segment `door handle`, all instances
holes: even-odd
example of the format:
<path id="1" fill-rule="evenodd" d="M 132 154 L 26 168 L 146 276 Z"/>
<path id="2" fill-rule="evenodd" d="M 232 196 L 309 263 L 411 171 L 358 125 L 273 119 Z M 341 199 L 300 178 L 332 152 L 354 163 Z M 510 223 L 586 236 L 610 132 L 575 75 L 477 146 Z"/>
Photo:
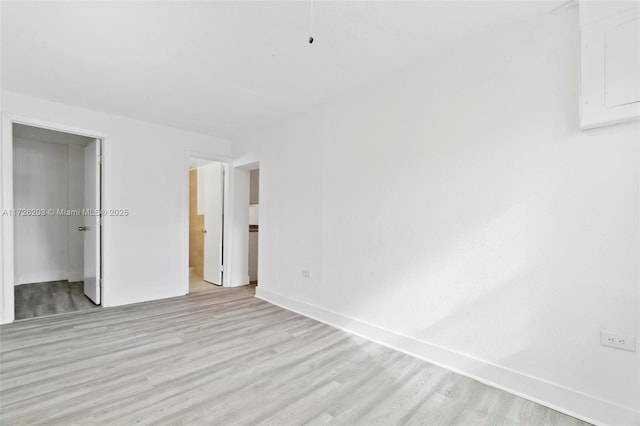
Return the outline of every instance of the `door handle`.
<path id="1" fill-rule="evenodd" d="M 207 232 L 206 229 L 203 229 L 201 232 L 204 234 L 208 233 Z"/>
<path id="2" fill-rule="evenodd" d="M 78 231 L 88 231 L 90 228 L 86 226 L 80 226 L 76 229 L 78 229 Z"/>

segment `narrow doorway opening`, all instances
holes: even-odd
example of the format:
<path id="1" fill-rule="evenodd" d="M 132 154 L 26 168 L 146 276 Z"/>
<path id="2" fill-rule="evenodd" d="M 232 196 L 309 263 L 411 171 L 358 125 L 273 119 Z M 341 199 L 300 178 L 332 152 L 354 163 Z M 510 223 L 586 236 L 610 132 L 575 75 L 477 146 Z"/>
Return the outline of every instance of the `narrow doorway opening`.
<path id="1" fill-rule="evenodd" d="M 13 123 L 13 209 L 7 213 L 13 215 L 14 249 L 14 312 L 16 320 L 96 308 L 102 303 L 102 225 L 101 221 L 102 209 L 102 169 L 101 140 L 84 136 L 27 125 Z"/>
<path id="2" fill-rule="evenodd" d="M 250 284 L 258 286 L 258 258 L 259 236 L 259 178 L 260 174 L 259 169 L 250 170 L 249 206 L 249 218 L 248 271 Z"/>
<path id="3" fill-rule="evenodd" d="M 214 290 L 223 285 L 224 271 L 224 214 L 226 167 L 224 163 L 201 158 L 189 157 L 189 293 L 194 293 Z"/>

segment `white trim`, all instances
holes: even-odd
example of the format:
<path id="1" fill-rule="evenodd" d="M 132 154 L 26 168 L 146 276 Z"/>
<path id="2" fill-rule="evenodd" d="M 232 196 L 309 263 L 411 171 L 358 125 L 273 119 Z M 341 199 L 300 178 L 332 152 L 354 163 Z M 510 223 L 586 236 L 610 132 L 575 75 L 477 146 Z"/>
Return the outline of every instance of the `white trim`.
<path id="1" fill-rule="evenodd" d="M 14 307 L 14 286 L 15 282 L 14 259 L 14 225 L 13 217 L 9 216 L 2 216 L 3 239 L 2 240 L 2 262 L 3 266 L 2 283 L 3 303 L 0 321 L 3 323 L 8 323 L 14 321 L 15 316 Z M 2 145 L 0 149 L 2 156 L 2 206 L 3 210 L 9 210 L 13 209 L 13 141 L 12 122 L 10 118 L 3 114 L 2 121 Z"/>
<path id="2" fill-rule="evenodd" d="M 67 275 L 65 279 L 70 282 L 79 282 L 84 280 L 84 275 L 83 271 L 73 271 L 71 272 L 67 272 Z"/>
<path id="3" fill-rule="evenodd" d="M 17 277 L 16 276 L 15 285 L 16 286 L 34 283 L 40 283 L 56 281 L 78 282 L 84 280 L 83 271 L 77 271 L 57 270 L 55 271 L 51 271 L 31 273 L 24 274 Z"/>
<path id="4" fill-rule="evenodd" d="M 561 412 L 594 424 L 611 425 L 640 425 L 640 413 L 629 408 L 538 378 L 493 364 L 477 358 L 388 330 L 366 322 L 339 314 L 314 305 L 287 297 L 258 286 L 256 290 L 256 297 L 268 302 L 380 344 L 445 368 L 491 386 L 498 388 Z"/>
<path id="5" fill-rule="evenodd" d="M 233 199 L 230 199 L 231 207 L 234 213 L 230 224 L 235 231 L 232 242 L 229 247 L 233 250 L 232 254 L 233 258 L 226 270 L 229 271 L 230 285 L 236 287 L 250 284 L 250 278 L 248 274 L 248 231 L 249 223 L 248 216 L 250 184 L 250 171 L 260 168 L 260 161 L 252 157 L 250 161 L 235 161 L 232 168 L 233 184 Z M 246 185 L 238 186 L 237 183 L 244 181 L 246 176 Z M 260 261 L 258 267 L 258 277 L 260 273 Z M 246 205 L 242 204 L 244 198 L 246 198 Z M 244 209 L 238 213 L 236 209 Z"/>
<path id="6" fill-rule="evenodd" d="M 254 170 L 259 168 L 259 164 L 260 162 L 258 157 L 253 155 L 248 158 L 242 158 L 233 162 L 233 167 L 235 168 L 239 168 L 249 170 Z"/>
<path id="7" fill-rule="evenodd" d="M 224 229 L 223 242 L 224 264 L 228 266 L 231 256 L 231 221 L 232 213 L 230 196 L 231 192 L 232 178 L 230 171 L 231 167 L 231 161 L 230 157 L 211 154 L 190 150 L 185 150 L 184 162 L 183 185 L 183 202 L 182 210 L 184 219 L 183 236 L 183 251 L 182 270 L 186 271 L 183 281 L 183 294 L 189 294 L 189 191 L 189 159 L 192 158 L 202 159 L 222 163 L 225 172 L 224 189 Z M 224 267 L 222 287 L 229 287 L 231 282 L 229 274 L 225 272 L 229 269 Z"/>
<path id="8" fill-rule="evenodd" d="M 101 139 L 105 139 L 105 134 L 100 132 L 72 126 L 49 122 L 44 120 L 34 119 L 22 116 L 9 114 L 3 114 L 3 123 L 6 119 L 11 124 L 20 124 L 51 130 L 74 134 L 91 138 Z M 12 135 L 12 128 L 11 130 L 11 137 Z"/>
<path id="9" fill-rule="evenodd" d="M 1 209 L 8 210 L 13 209 L 13 124 L 20 124 L 84 136 L 101 140 L 103 161 L 104 165 L 105 152 L 104 143 L 107 135 L 100 132 L 23 116 L 2 113 L 2 135 L 0 147 L 0 157 L 2 168 L 2 185 L 0 197 L 2 198 Z M 1 261 L 3 273 L 0 282 L 3 304 L 0 314 L 0 324 L 13 322 L 15 318 L 14 305 L 14 291 L 15 279 L 13 218 L 9 216 L 2 216 L 2 223 Z M 101 167 L 102 205 L 105 206 L 105 168 Z M 108 306 L 105 288 L 105 277 L 102 275 L 102 306 Z M 101 253 L 101 262 L 104 263 L 105 246 L 103 241 Z M 101 272 L 105 269 L 101 268 Z"/>
<path id="10" fill-rule="evenodd" d="M 35 283 L 40 283 L 58 281 L 67 281 L 69 275 L 66 270 L 53 270 L 55 271 L 50 271 L 30 273 L 23 274 L 16 277 L 15 286 L 28 284 Z"/>

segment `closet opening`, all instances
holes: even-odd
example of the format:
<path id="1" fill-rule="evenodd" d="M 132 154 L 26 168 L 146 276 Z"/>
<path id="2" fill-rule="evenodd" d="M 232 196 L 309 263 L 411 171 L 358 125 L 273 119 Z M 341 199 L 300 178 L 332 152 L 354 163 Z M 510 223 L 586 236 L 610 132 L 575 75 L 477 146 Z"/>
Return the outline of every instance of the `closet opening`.
<path id="1" fill-rule="evenodd" d="M 12 123 L 13 145 L 13 207 L 2 214 L 11 214 L 13 220 L 14 262 L 14 312 L 16 320 L 97 308 L 102 304 L 102 140 L 86 136 L 23 124 Z"/>

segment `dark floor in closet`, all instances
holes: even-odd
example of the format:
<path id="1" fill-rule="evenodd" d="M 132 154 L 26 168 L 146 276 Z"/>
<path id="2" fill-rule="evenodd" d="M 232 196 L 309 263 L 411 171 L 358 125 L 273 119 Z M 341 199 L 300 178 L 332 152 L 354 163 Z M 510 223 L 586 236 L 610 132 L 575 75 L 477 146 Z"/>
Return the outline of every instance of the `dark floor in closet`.
<path id="1" fill-rule="evenodd" d="M 42 316 L 97 308 L 101 306 L 95 304 L 83 294 L 83 282 L 54 281 L 50 282 L 17 285 L 15 288 L 15 320 Z"/>

